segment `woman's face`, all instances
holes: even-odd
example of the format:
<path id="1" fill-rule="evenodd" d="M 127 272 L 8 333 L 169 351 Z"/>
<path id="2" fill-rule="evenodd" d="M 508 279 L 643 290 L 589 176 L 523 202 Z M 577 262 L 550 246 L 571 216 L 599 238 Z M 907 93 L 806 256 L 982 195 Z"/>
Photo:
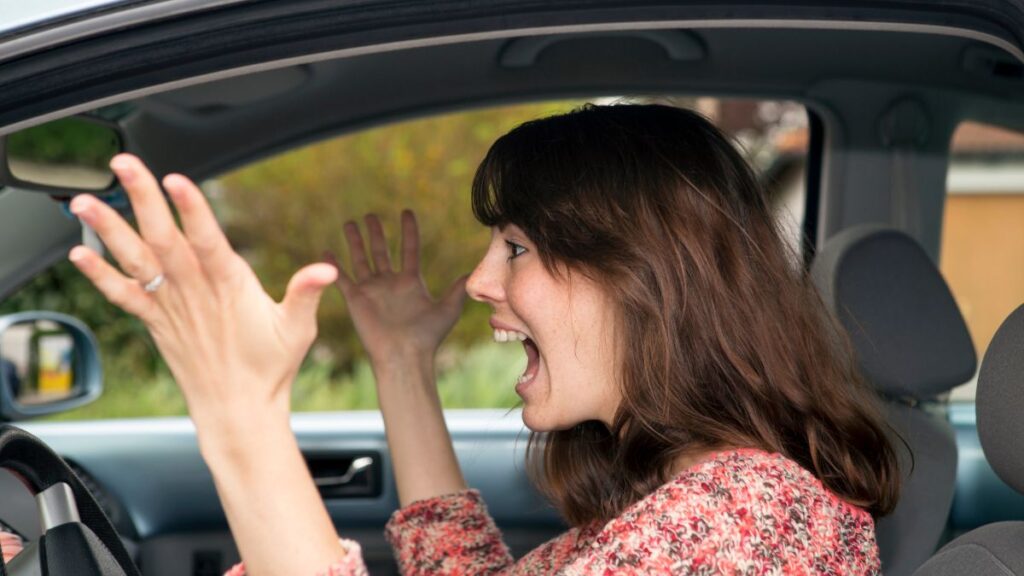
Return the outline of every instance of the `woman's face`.
<path id="1" fill-rule="evenodd" d="M 493 306 L 491 324 L 497 341 L 523 346 L 527 359 L 527 366 L 515 388 L 524 403 L 524 422 L 532 431 L 548 431 L 565 429 L 587 420 L 599 420 L 610 425 L 621 398 L 615 380 L 616 351 L 613 307 L 604 292 L 581 274 L 564 271 L 554 276 L 544 266 L 534 245 L 518 227 L 509 225 L 501 229 L 494 228 L 487 252 L 468 280 L 467 291 L 472 298 Z"/>

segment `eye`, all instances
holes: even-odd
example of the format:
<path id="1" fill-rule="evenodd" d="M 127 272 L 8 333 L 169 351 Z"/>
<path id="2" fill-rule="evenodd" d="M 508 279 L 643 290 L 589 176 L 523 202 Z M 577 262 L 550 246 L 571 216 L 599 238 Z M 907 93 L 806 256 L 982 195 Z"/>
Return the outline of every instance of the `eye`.
<path id="1" fill-rule="evenodd" d="M 525 247 L 505 239 L 505 243 L 509 249 L 509 253 L 508 262 L 520 256 L 527 251 Z"/>

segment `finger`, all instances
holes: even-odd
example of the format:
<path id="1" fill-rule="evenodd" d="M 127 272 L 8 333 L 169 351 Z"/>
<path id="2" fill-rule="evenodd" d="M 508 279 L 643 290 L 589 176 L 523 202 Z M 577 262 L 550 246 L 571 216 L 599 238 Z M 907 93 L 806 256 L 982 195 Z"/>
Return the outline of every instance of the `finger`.
<path id="1" fill-rule="evenodd" d="M 341 265 L 335 254 L 331 251 L 324 251 L 322 256 L 324 262 L 333 266 L 338 270 L 338 277 L 334 283 L 347 299 L 349 291 L 353 285 L 353 281 Z"/>
<path id="2" fill-rule="evenodd" d="M 69 259 L 94 285 L 110 302 L 127 312 L 148 322 L 155 307 L 155 301 L 147 294 L 139 283 L 124 276 L 95 252 L 84 246 L 76 246 L 69 254 Z"/>
<path id="3" fill-rule="evenodd" d="M 21 538 L 17 535 L 6 532 L 2 532 L 0 535 L 0 544 L 2 544 L 3 559 L 4 563 L 8 562 L 23 550 L 23 543 Z"/>
<path id="4" fill-rule="evenodd" d="M 369 214 L 365 217 L 365 221 L 368 232 L 370 243 L 370 250 L 378 273 L 392 271 L 390 259 L 388 252 L 387 244 L 380 219 L 375 214 Z"/>
<path id="5" fill-rule="evenodd" d="M 402 271 L 411 274 L 419 274 L 419 237 L 418 224 L 414 214 L 411 210 L 404 210 L 401 217 L 402 239 L 401 245 L 402 259 Z"/>
<path id="6" fill-rule="evenodd" d="M 240 256 L 233 251 L 202 191 L 188 178 L 179 174 L 170 174 L 163 179 L 164 188 L 176 207 L 181 219 L 187 241 L 191 245 L 200 265 L 208 278 L 215 281 L 224 281 L 237 274 L 239 265 L 243 262 Z"/>
<path id="7" fill-rule="evenodd" d="M 319 263 L 306 266 L 295 273 L 289 282 L 281 306 L 284 311 L 287 326 L 298 339 L 311 342 L 316 333 L 316 312 L 324 289 L 335 281 L 338 276 L 338 269 L 326 263 Z"/>
<path id="8" fill-rule="evenodd" d="M 354 275 L 357 281 L 362 281 L 369 277 L 372 273 L 366 255 L 366 251 L 362 236 L 356 223 L 351 221 L 344 224 L 344 229 L 350 252 Z"/>
<path id="9" fill-rule="evenodd" d="M 23 547 L 20 540 L 15 537 L 9 537 L 5 536 L 0 538 L 0 542 L 2 542 L 3 555 L 2 553 L 4 563 L 8 563 L 22 551 Z"/>
<path id="10" fill-rule="evenodd" d="M 128 195 L 142 237 L 162 264 L 166 274 L 180 278 L 188 278 L 195 272 L 190 265 L 192 261 L 183 236 L 174 221 L 171 211 L 156 179 L 146 166 L 136 157 L 130 154 L 119 154 L 112 159 L 110 165 Z"/>
<path id="11" fill-rule="evenodd" d="M 161 265 L 148 246 L 136 232 L 114 209 L 90 195 L 78 195 L 70 202 L 70 210 L 97 233 L 125 273 L 144 284 L 163 272 Z"/>

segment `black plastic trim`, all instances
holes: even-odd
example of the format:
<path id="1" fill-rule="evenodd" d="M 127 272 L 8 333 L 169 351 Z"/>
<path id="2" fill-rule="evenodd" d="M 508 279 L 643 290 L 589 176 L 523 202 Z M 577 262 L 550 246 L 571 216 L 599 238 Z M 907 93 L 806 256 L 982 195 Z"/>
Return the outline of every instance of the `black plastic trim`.
<path id="1" fill-rule="evenodd" d="M 631 3 L 620 0 L 578 0 L 570 2 L 502 0 L 490 1 L 451 0 L 434 2 L 367 0 L 341 3 L 334 0 L 300 0 L 285 2 L 264 0 L 231 5 L 107 33 L 27 55 L 0 65 L 0 126 L 150 86 L 242 66 L 315 53 L 397 41 L 518 28 L 609 22 L 636 22 L 666 20 L 702 20 L 755 19 L 876 21 L 958 27 L 983 32 L 1020 46 L 1024 28 L 1024 12 L 994 9 L 995 3 L 969 5 L 957 2 L 880 2 L 780 3 L 732 2 L 704 3 L 662 2 Z"/>
<path id="2" fill-rule="evenodd" d="M 803 224 L 803 237 L 802 250 L 805 269 L 809 270 L 817 251 L 817 240 L 821 216 L 820 212 L 822 180 L 822 170 L 825 135 L 825 126 L 821 116 L 809 107 L 806 111 L 808 118 L 809 137 L 805 171 L 805 202 Z"/>

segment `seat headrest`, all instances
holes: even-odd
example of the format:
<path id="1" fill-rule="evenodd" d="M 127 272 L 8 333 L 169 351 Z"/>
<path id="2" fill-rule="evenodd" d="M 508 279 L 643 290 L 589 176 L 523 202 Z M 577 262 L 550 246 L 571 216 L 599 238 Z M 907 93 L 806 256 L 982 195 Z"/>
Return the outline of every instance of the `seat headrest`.
<path id="1" fill-rule="evenodd" d="M 848 331 L 865 377 L 880 392 L 889 396 L 922 399 L 933 397 L 971 379 L 976 371 L 976 354 L 967 327 L 948 287 L 935 265 L 918 243 L 902 232 L 877 226 L 858 226 L 843 231 L 829 240 L 818 254 L 812 269 L 812 275 L 825 303 Z"/>
<path id="2" fill-rule="evenodd" d="M 994 336 L 984 356 L 979 375 L 976 397 L 977 428 L 982 448 L 989 463 L 1001 479 L 1019 492 L 1024 493 L 1024 455 L 1020 448 L 1024 435 L 1024 305 L 1016 309 L 1001 325 Z"/>

